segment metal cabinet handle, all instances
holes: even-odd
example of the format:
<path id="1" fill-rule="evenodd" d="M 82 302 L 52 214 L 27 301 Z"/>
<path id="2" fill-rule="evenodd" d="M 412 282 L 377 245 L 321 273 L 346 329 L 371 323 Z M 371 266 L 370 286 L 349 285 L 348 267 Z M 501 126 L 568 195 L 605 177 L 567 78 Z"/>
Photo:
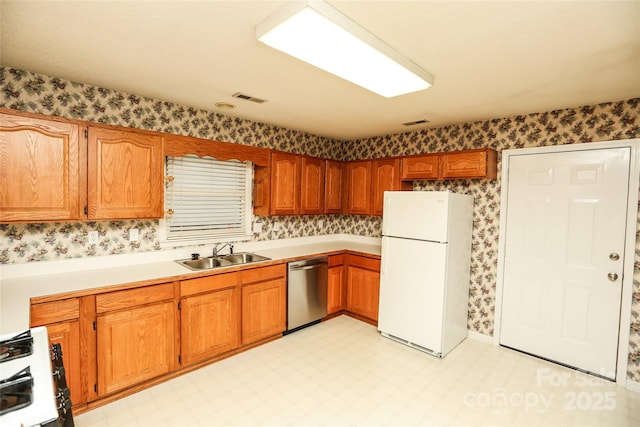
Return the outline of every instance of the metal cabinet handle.
<path id="1" fill-rule="evenodd" d="M 610 259 L 610 260 L 614 261 L 618 261 L 620 258 L 619 254 L 617 253 L 611 253 L 609 257 Z"/>
<path id="2" fill-rule="evenodd" d="M 304 266 L 298 267 L 294 266 L 290 268 L 291 271 L 295 271 L 308 270 L 320 268 L 320 267 L 325 264 L 317 264 L 309 266 Z"/>
<path id="3" fill-rule="evenodd" d="M 610 281 L 616 281 L 618 278 L 618 274 L 612 272 L 608 274 L 608 277 Z"/>

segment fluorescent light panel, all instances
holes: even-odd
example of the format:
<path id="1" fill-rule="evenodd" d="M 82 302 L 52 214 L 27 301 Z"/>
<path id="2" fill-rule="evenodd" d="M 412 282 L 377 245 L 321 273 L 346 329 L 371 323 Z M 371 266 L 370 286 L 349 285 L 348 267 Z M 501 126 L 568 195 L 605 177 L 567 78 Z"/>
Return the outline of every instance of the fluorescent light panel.
<path id="1" fill-rule="evenodd" d="M 412 62 L 332 7 L 322 1 L 293 1 L 256 27 L 256 36 L 258 40 L 272 47 L 378 94 L 385 97 L 392 97 L 426 89 L 432 85 L 433 76 Z"/>

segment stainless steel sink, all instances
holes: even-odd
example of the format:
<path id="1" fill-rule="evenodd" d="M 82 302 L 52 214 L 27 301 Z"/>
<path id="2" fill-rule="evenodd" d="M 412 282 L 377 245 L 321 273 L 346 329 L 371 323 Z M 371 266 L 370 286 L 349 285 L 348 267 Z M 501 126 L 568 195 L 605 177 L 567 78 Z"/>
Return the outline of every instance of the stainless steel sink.
<path id="1" fill-rule="evenodd" d="M 201 270 L 210 269 L 218 267 L 230 266 L 232 263 L 223 259 L 219 258 L 208 257 L 208 258 L 189 259 L 177 261 L 179 263 L 188 268 L 192 270 Z"/>
<path id="2" fill-rule="evenodd" d="M 243 252 L 245 253 L 240 253 L 222 256 L 179 260 L 176 262 L 192 270 L 197 271 L 229 266 L 238 265 L 261 261 L 270 260 L 270 258 L 252 253 Z"/>
<path id="3" fill-rule="evenodd" d="M 233 264 L 242 264 L 261 261 L 270 260 L 270 258 L 259 255 L 252 253 L 248 253 L 239 253 L 221 256 L 222 259 L 230 262 Z"/>

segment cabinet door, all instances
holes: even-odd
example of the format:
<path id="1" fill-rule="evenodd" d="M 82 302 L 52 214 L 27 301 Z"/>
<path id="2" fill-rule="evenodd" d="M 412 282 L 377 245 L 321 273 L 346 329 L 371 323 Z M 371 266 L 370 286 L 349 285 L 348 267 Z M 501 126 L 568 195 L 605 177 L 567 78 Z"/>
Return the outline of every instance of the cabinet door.
<path id="1" fill-rule="evenodd" d="M 471 150 L 448 153 L 441 154 L 442 170 L 441 176 L 443 179 L 462 178 L 496 178 L 497 174 L 496 159 L 496 154 L 495 150 L 487 149 L 481 149 L 477 150 Z"/>
<path id="2" fill-rule="evenodd" d="M 286 327 L 286 283 L 284 278 L 275 279 L 248 285 L 244 285 L 242 289 L 242 343 L 247 344 L 282 333 Z"/>
<path id="3" fill-rule="evenodd" d="M 158 218 L 162 217 L 163 196 L 163 161 L 161 137 L 131 132 L 90 127 L 88 143 L 88 219 L 99 219 Z"/>
<path id="4" fill-rule="evenodd" d="M 19 221 L 26 222 L 60 220 L 80 220 L 79 193 L 79 129 L 77 125 L 0 113 L 0 222 Z"/>
<path id="5" fill-rule="evenodd" d="M 380 275 L 379 271 L 374 271 L 355 266 L 349 265 L 348 269 L 347 288 L 348 292 L 347 299 L 347 309 L 352 312 L 377 322 L 378 318 L 379 294 L 379 289 Z"/>
<path id="6" fill-rule="evenodd" d="M 238 287 L 189 297 L 181 299 L 181 347 L 182 363 L 186 365 L 209 358 L 222 353 L 229 351 L 238 347 L 240 342 L 240 314 L 239 310 L 240 304 Z"/>
<path id="7" fill-rule="evenodd" d="M 101 314 L 97 318 L 98 395 L 102 396 L 170 372 L 176 366 L 175 341 L 175 310 L 173 301 L 168 301 Z"/>
<path id="8" fill-rule="evenodd" d="M 325 185 L 325 213 L 342 213 L 343 195 L 343 162 L 332 160 L 326 160 Z"/>
<path id="9" fill-rule="evenodd" d="M 301 167 L 301 214 L 322 214 L 324 211 L 325 173 L 325 160 L 318 158 L 306 156 L 302 156 Z"/>
<path id="10" fill-rule="evenodd" d="M 354 214 L 367 215 L 371 214 L 371 161 L 354 161 L 347 164 L 347 178 L 348 182 L 347 199 L 347 213 Z"/>
<path id="11" fill-rule="evenodd" d="M 47 329 L 50 345 L 57 343 L 61 345 L 63 364 L 64 362 L 66 381 L 71 393 L 71 400 L 74 406 L 86 402 L 86 399 L 82 391 L 81 374 L 79 321 L 72 321 L 47 325 Z"/>
<path id="12" fill-rule="evenodd" d="M 372 213 L 375 215 L 382 215 L 383 211 L 384 195 L 384 191 L 397 191 L 402 189 L 400 174 L 400 159 L 381 159 L 373 161 L 373 194 L 372 198 L 373 208 Z"/>
<path id="13" fill-rule="evenodd" d="M 428 155 L 407 157 L 403 159 L 401 179 L 405 180 L 436 180 L 439 176 L 439 154 L 432 154 Z"/>
<path id="14" fill-rule="evenodd" d="M 328 314 L 330 314 L 346 309 L 344 281 L 344 266 L 342 265 L 328 268 L 328 286 L 327 309 Z"/>
<path id="15" fill-rule="evenodd" d="M 273 152 L 271 159 L 271 215 L 292 215 L 300 213 L 300 155 L 280 152 Z"/>

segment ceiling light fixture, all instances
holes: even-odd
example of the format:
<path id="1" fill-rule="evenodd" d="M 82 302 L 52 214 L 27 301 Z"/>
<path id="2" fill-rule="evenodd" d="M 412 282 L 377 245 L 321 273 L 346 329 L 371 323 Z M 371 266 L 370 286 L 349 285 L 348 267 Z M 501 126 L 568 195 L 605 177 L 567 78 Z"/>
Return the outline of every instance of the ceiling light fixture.
<path id="1" fill-rule="evenodd" d="M 256 29 L 256 37 L 261 42 L 385 97 L 392 97 L 429 88 L 433 83 L 433 76 L 325 2 L 317 0 L 293 1 L 258 25 Z"/>
<path id="2" fill-rule="evenodd" d="M 234 109 L 236 106 L 234 104 L 223 102 L 218 102 L 214 104 L 217 107 L 221 109 Z"/>

